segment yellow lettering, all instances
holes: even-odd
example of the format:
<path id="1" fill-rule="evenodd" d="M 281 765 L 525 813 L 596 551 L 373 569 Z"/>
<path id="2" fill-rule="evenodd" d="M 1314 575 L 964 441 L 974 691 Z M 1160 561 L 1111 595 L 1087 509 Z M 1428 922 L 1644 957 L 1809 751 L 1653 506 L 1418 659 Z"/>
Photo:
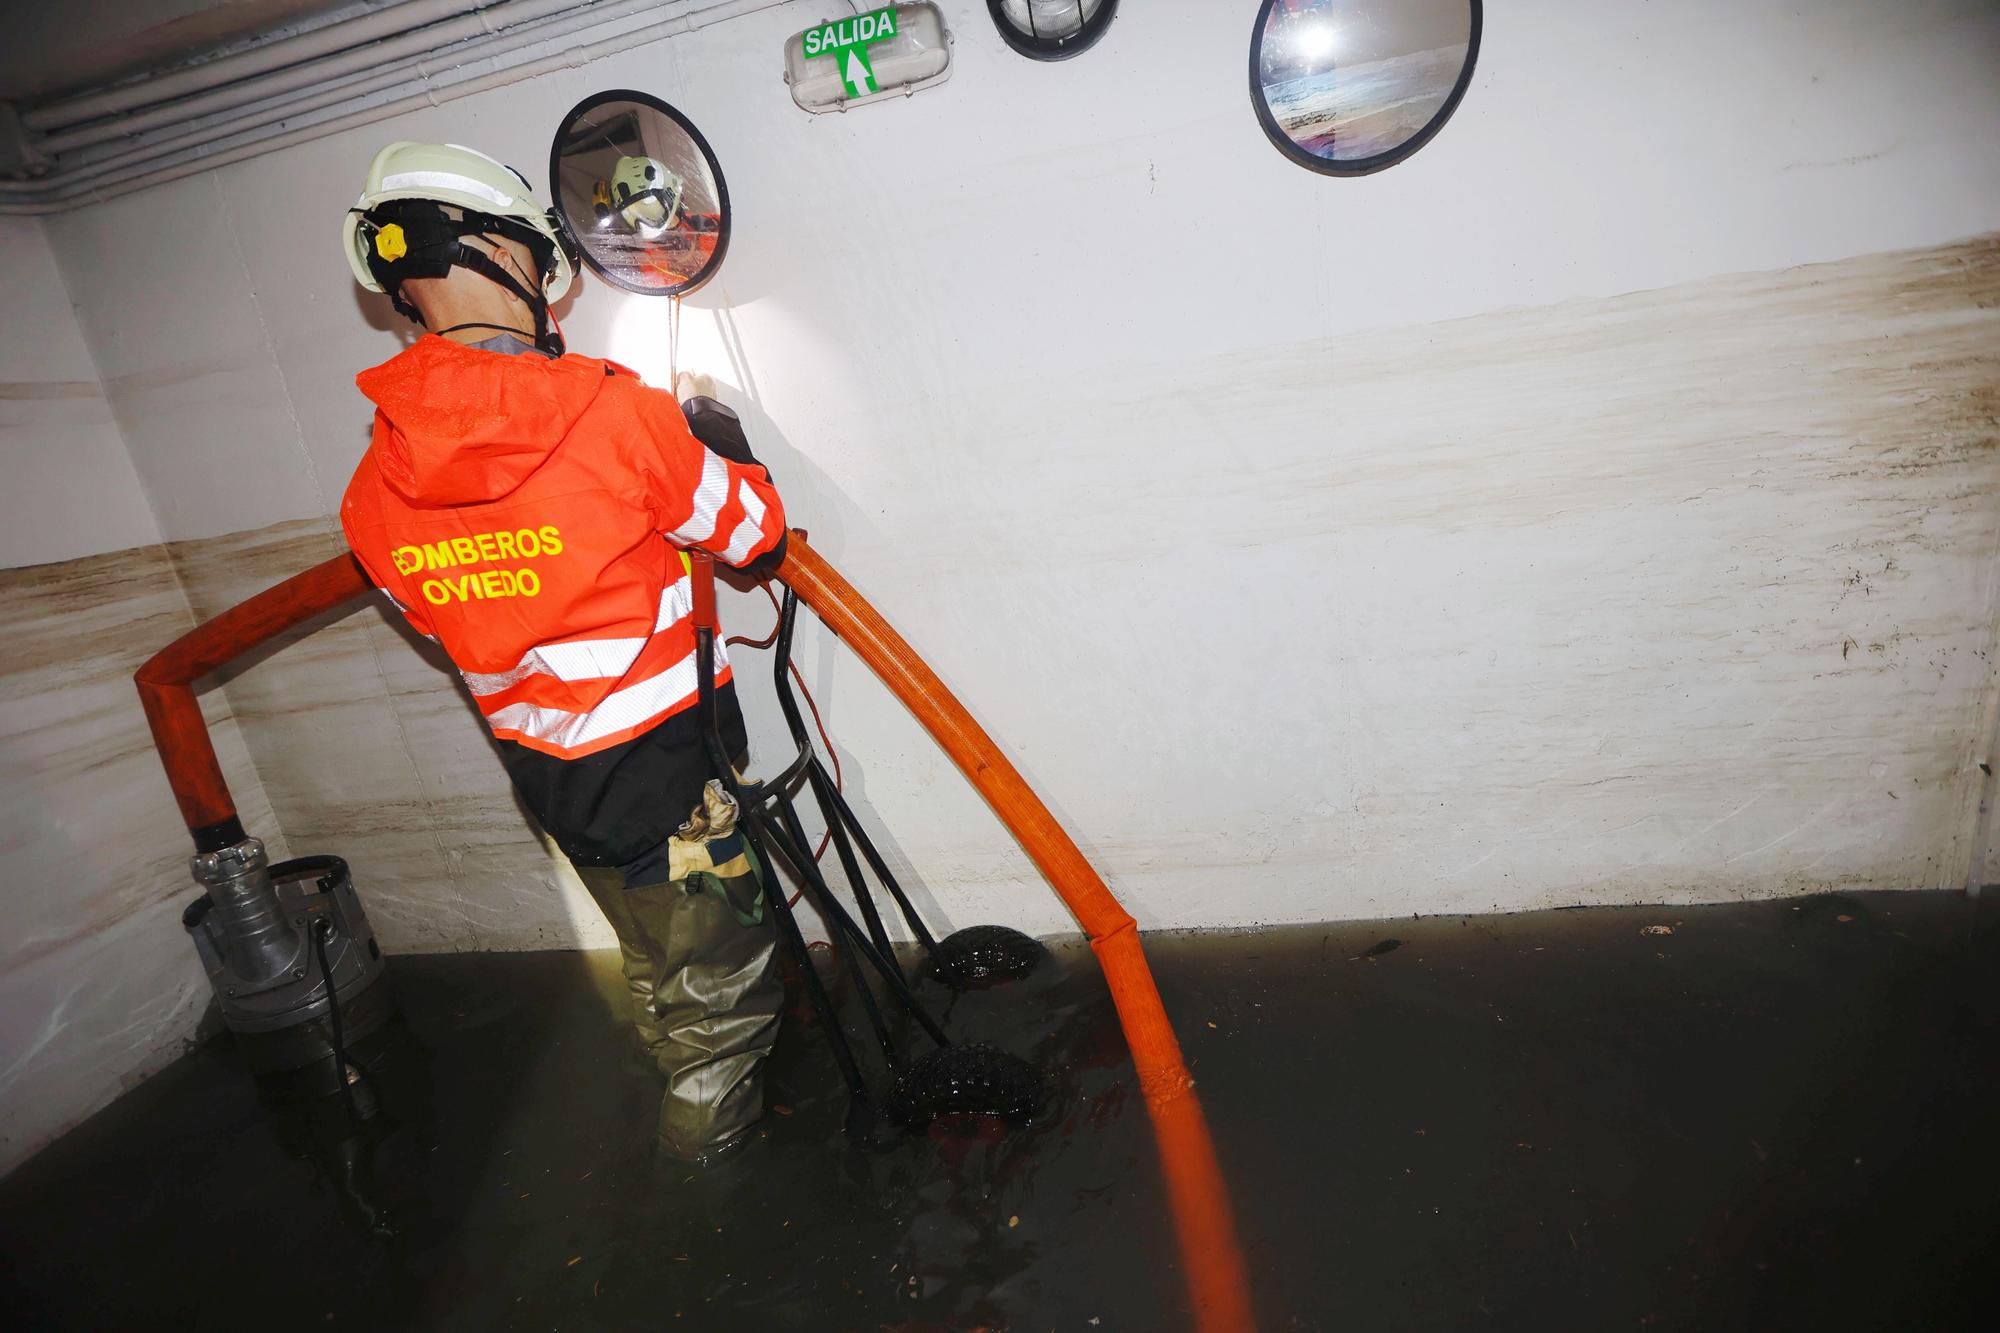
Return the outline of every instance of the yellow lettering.
<path id="1" fill-rule="evenodd" d="M 390 552 L 392 561 L 398 572 L 409 575 L 428 570 L 435 571 L 476 563 L 560 555 L 566 548 L 559 529 L 556 525 L 546 525 L 535 529 L 525 528 L 441 539 L 435 543 L 397 547 Z"/>
<path id="2" fill-rule="evenodd" d="M 424 599 L 434 605 L 442 606 L 454 601 L 487 600 L 514 597 L 535 597 L 542 591 L 543 584 L 538 573 L 530 567 L 514 569 L 496 569 L 471 572 L 452 578 L 426 580 L 419 586 Z"/>

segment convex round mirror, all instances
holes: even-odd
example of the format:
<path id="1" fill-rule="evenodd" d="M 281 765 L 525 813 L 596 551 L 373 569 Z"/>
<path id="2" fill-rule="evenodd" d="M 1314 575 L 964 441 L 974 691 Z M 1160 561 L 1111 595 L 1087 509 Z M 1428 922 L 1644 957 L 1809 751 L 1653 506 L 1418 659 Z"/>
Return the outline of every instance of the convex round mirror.
<path id="1" fill-rule="evenodd" d="M 1266 132 L 1285 155 L 1317 172 L 1340 175 L 1366 174 L 1400 162 L 1429 140 L 1452 114 L 1471 79 L 1483 24 L 1481 0 L 1263 0 L 1252 38 L 1249 70 L 1253 105 Z"/>
<path id="2" fill-rule="evenodd" d="M 612 284 L 630 291 L 654 295 L 681 295 L 697 289 L 713 275 L 726 254 L 730 224 L 728 192 L 719 166 L 706 140 L 685 116 L 661 100 L 629 89 L 594 94 L 576 106 L 562 122 L 551 149 L 550 176 L 556 207 L 568 221 L 589 267 Z"/>
<path id="3" fill-rule="evenodd" d="M 1003 39 L 1017 52 L 1041 60 L 1059 60 L 1074 56 L 1094 44 L 1108 27 L 1117 10 L 1117 0 L 988 0 L 989 12 Z"/>

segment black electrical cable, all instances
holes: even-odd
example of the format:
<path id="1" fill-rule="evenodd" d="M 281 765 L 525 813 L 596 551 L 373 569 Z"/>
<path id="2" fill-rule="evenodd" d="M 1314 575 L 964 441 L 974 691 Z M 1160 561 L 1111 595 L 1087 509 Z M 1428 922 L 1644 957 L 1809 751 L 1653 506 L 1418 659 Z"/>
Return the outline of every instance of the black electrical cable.
<path id="1" fill-rule="evenodd" d="M 359 1125 L 360 1117 L 355 1107 L 349 1077 L 350 1063 L 346 1052 L 340 1006 L 326 951 L 326 940 L 334 932 L 331 918 L 322 917 L 316 921 L 311 932 L 313 946 L 327 997 L 329 1019 L 339 1092 L 345 1109 L 352 1123 Z"/>
<path id="2" fill-rule="evenodd" d="M 836 792 L 844 790 L 844 778 L 840 757 L 831 740 L 815 700 L 796 662 L 787 657 L 787 666 L 805 699 L 833 767 L 833 784 Z M 782 625 L 783 614 L 777 597 L 766 580 L 759 583 L 759 587 L 771 602 L 778 619 L 769 633 L 763 639 L 753 639 L 746 635 L 729 636 L 723 641 L 726 646 L 744 646 L 756 649 L 769 649 L 778 639 Z M 820 862 L 833 836 L 830 827 L 823 835 L 813 855 L 814 863 Z M 790 895 L 790 903 L 795 906 L 803 893 L 803 889 Z"/>
<path id="3" fill-rule="evenodd" d="M 434 331 L 436 335 L 441 337 L 451 333 L 473 328 L 486 329 L 512 335 L 524 342 L 532 343 L 535 336 L 531 332 L 508 326 L 480 321 L 469 321 Z"/>

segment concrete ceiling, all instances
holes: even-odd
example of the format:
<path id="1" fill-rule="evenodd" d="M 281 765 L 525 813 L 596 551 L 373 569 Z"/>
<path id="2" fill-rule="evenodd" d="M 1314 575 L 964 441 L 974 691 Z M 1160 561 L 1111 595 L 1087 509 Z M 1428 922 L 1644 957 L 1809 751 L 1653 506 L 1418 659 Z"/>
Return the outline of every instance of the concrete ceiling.
<path id="1" fill-rule="evenodd" d="M 303 26 L 302 20 L 335 13 L 356 13 L 385 7 L 396 0 L 61 0 L 0 0 L 0 101 L 31 102 L 107 83 L 125 76 L 183 61 L 205 52 L 234 45 L 276 29 Z"/>

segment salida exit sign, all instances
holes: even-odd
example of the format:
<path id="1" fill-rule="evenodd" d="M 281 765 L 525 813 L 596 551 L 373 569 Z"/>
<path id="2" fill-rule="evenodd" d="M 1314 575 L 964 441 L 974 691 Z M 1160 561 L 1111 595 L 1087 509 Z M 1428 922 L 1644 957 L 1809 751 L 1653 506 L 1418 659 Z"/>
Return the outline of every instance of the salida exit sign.
<path id="1" fill-rule="evenodd" d="M 839 111 L 900 93 L 906 94 L 942 81 L 948 74 L 950 37 L 936 4 L 923 0 L 832 18 L 793 36 L 788 42 L 786 76 L 796 103 L 808 111 Z"/>
<path id="2" fill-rule="evenodd" d="M 893 39 L 897 34 L 897 13 L 893 5 L 878 10 L 827 23 L 806 32 L 803 37 L 804 54 L 809 59 L 832 57 L 839 63 L 839 71 L 850 97 L 857 97 L 880 91 L 868 54 L 868 46 Z"/>

